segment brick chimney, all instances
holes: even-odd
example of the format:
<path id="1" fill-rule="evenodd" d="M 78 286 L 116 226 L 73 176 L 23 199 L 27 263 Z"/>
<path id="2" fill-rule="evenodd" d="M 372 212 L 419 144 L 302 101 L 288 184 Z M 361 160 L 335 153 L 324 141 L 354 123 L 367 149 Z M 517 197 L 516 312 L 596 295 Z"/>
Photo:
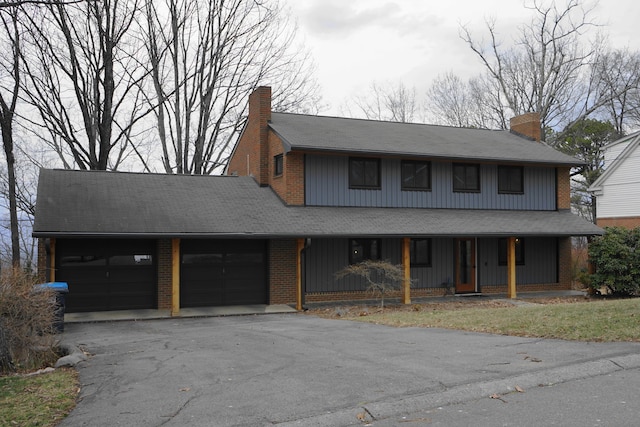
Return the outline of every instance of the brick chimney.
<path id="1" fill-rule="evenodd" d="M 255 177 L 261 186 L 266 186 L 269 182 L 269 159 L 268 130 L 268 123 L 271 119 L 271 87 L 264 86 L 260 86 L 249 96 L 249 122 L 258 126 L 257 133 L 259 142 L 260 158 L 259 176 Z"/>
<path id="2" fill-rule="evenodd" d="M 510 119 L 510 131 L 515 134 L 529 138 L 539 142 L 541 139 L 541 131 L 540 114 L 532 112 L 531 113 L 527 113 L 514 117 Z"/>
<path id="3" fill-rule="evenodd" d="M 255 89 L 249 96 L 249 107 L 247 124 L 237 144 L 227 167 L 227 173 L 231 175 L 250 175 L 262 186 L 268 185 L 269 171 L 269 156 L 268 137 L 269 133 L 268 124 L 271 119 L 271 87 L 262 86 Z"/>

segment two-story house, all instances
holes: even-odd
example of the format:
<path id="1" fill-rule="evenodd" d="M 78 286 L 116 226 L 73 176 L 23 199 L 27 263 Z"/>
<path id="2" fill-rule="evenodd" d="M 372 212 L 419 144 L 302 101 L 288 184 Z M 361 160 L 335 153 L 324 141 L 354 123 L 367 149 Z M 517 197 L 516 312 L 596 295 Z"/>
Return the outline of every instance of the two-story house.
<path id="1" fill-rule="evenodd" d="M 604 146 L 604 160 L 605 170 L 589 189 L 596 197 L 596 222 L 600 227 L 615 226 L 620 226 L 628 228 L 640 227 L 640 176 L 638 172 L 640 165 L 640 132 L 636 132 Z"/>
<path id="2" fill-rule="evenodd" d="M 79 171 L 41 170 L 34 236 L 41 238 L 39 265 L 45 280 L 69 282 L 68 312 L 147 308 L 170 309 L 175 316 L 185 307 L 251 304 L 292 304 L 301 309 L 303 301 L 331 301 L 369 298 L 363 282 L 351 277 L 336 279 L 336 271 L 365 259 L 384 259 L 403 266 L 407 280 L 397 294 L 405 303 L 418 296 L 467 293 L 515 292 L 570 288 L 571 236 L 602 234 L 602 230 L 570 212 L 569 169 L 579 162 L 540 143 L 540 125 L 536 113 L 513 118 L 510 132 L 290 114 L 271 112 L 271 88 L 261 86 L 250 96 L 248 121 L 226 169 L 229 176 L 196 176 Z"/>

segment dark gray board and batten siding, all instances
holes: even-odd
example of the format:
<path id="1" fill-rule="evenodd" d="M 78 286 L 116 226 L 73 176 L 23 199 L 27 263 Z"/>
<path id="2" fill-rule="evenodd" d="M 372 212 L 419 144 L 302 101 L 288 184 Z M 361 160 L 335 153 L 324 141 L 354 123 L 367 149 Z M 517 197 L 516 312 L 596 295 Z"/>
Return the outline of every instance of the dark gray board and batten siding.
<path id="1" fill-rule="evenodd" d="M 430 191 L 401 191 L 401 159 L 381 158 L 381 189 L 366 190 L 349 188 L 349 161 L 347 156 L 325 156 L 307 154 L 305 158 L 305 202 L 307 206 L 392 207 L 423 208 L 476 209 L 523 210 L 556 210 L 556 173 L 553 167 L 524 166 L 524 194 L 498 194 L 497 173 L 497 164 L 481 164 L 480 173 L 481 191 L 477 193 L 465 192 L 454 192 L 452 186 L 452 162 L 431 161 L 432 187 Z"/>
<path id="2" fill-rule="evenodd" d="M 312 243 L 305 253 L 305 289 L 307 293 L 360 291 L 365 289 L 365 283 L 357 277 L 336 278 L 335 274 L 349 263 L 349 239 L 312 239 Z M 517 284 L 557 283 L 557 239 L 550 237 L 530 237 L 525 239 L 525 264 L 516 267 Z M 411 288 L 440 288 L 446 281 L 455 282 L 454 249 L 454 238 L 432 238 L 432 267 L 411 267 L 411 276 L 414 281 Z M 483 285 L 507 285 L 507 267 L 498 265 L 498 238 L 483 238 L 477 240 L 477 273 L 479 290 Z M 401 264 L 402 239 L 381 239 L 382 258 L 396 264 Z"/>

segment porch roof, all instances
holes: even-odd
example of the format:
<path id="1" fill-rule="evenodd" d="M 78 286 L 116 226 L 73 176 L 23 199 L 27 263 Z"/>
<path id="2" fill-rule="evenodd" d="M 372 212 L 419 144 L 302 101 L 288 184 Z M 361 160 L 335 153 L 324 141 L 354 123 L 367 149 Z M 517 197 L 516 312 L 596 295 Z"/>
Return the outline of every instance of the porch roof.
<path id="1" fill-rule="evenodd" d="M 289 207 L 284 205 L 271 189 L 258 186 L 250 177 L 176 175 L 57 170 L 42 169 L 40 173 L 35 223 L 33 229 L 34 237 L 127 237 L 168 238 L 172 237 L 217 238 L 371 237 L 455 236 L 570 236 L 603 234 L 600 228 L 568 211 L 519 211 L 405 208 L 307 207 Z"/>
<path id="2" fill-rule="evenodd" d="M 414 237 L 423 236 L 444 237 L 448 236 L 455 237 L 475 236 L 479 237 L 502 236 L 569 236 L 598 235 L 603 233 L 602 229 L 567 210 L 553 211 L 468 210 L 458 209 L 384 208 L 351 208 L 306 207 L 302 208 L 289 208 L 297 217 L 304 218 L 305 232 L 308 237 L 318 236 L 353 236 Z"/>

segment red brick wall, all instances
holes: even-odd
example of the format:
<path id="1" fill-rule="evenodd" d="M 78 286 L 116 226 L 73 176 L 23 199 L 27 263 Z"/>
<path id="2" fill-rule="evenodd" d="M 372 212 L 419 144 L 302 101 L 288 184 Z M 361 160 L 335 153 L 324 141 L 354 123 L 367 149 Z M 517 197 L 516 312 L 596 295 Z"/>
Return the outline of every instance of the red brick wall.
<path id="1" fill-rule="evenodd" d="M 541 132 L 540 117 L 539 113 L 527 113 L 510 119 L 510 129 L 514 132 L 531 138 L 537 141 L 541 141 Z"/>
<path id="2" fill-rule="evenodd" d="M 379 299 L 370 292 L 362 291 L 352 291 L 350 292 L 309 293 L 305 295 L 305 302 L 344 302 L 351 301 L 372 300 Z M 517 284 L 517 292 L 528 292 L 558 290 L 570 289 L 570 285 L 566 288 L 564 284 L 554 283 L 548 283 L 544 284 Z M 438 288 L 423 288 L 411 290 L 411 298 L 434 297 L 439 297 L 452 294 L 452 290 L 448 290 L 439 286 Z M 507 294 L 507 285 L 492 285 L 490 286 L 482 286 L 481 292 L 484 294 Z M 396 291 L 386 293 L 385 298 L 402 298 L 402 291 Z"/>
<path id="3" fill-rule="evenodd" d="M 289 152 L 285 158 L 285 165 L 287 189 L 285 202 L 290 205 L 305 205 L 305 193 L 304 184 L 305 180 L 304 175 L 304 154 L 297 152 Z"/>
<path id="4" fill-rule="evenodd" d="M 600 227 L 622 227 L 632 229 L 640 226 L 640 217 L 618 217 L 614 218 L 597 218 L 597 225 Z"/>
<path id="5" fill-rule="evenodd" d="M 296 304 L 297 272 L 296 253 L 297 247 L 297 243 L 295 239 L 284 239 L 280 240 L 269 240 L 269 304 Z"/>
<path id="6" fill-rule="evenodd" d="M 557 209 L 571 209 L 570 169 L 569 167 L 557 167 Z"/>
<path id="7" fill-rule="evenodd" d="M 269 129 L 268 124 L 271 118 L 271 89 L 267 87 L 259 87 L 249 96 L 249 119 L 227 168 L 227 173 L 243 176 L 252 175 L 262 185 L 269 185 L 285 203 L 293 205 L 304 205 L 304 154 L 291 152 L 285 154 L 282 141 L 276 134 Z M 284 154 L 283 166 L 284 172 L 279 176 L 274 176 L 274 157 L 280 154 Z"/>
<path id="8" fill-rule="evenodd" d="M 227 169 L 227 174 L 236 174 L 242 176 L 251 175 L 261 184 L 266 185 L 269 174 L 268 151 L 267 143 L 268 135 L 268 122 L 271 118 L 271 89 L 268 87 L 258 87 L 249 97 L 249 114 L 247 124 L 230 160 Z"/>
<path id="9" fill-rule="evenodd" d="M 171 239 L 159 239 L 157 243 L 157 289 L 158 309 L 171 309 L 172 299 L 172 250 Z"/>
<path id="10" fill-rule="evenodd" d="M 283 174 L 279 176 L 274 176 L 275 156 L 284 152 L 282 142 L 278 136 L 271 132 L 269 138 L 269 156 L 271 160 L 269 164 L 269 184 L 272 188 L 287 205 L 304 205 L 304 154 L 297 152 L 290 152 L 284 155 L 283 160 Z"/>
<path id="11" fill-rule="evenodd" d="M 379 296 L 366 291 L 351 291 L 347 292 L 308 293 L 305 296 L 305 302 L 331 302 L 350 301 L 373 300 L 379 299 Z M 419 289 L 411 289 L 411 298 L 430 297 L 443 296 L 447 293 L 447 288 L 423 288 Z M 404 296 L 401 290 L 394 291 L 385 293 L 385 298 L 395 298 L 400 299 Z M 450 290 L 448 294 L 452 294 Z"/>
<path id="12" fill-rule="evenodd" d="M 47 257 L 45 246 L 45 238 L 39 238 L 37 244 L 37 279 L 40 283 L 49 282 L 50 277 L 49 272 L 48 255 Z M 52 238 L 51 240 L 56 240 Z"/>

